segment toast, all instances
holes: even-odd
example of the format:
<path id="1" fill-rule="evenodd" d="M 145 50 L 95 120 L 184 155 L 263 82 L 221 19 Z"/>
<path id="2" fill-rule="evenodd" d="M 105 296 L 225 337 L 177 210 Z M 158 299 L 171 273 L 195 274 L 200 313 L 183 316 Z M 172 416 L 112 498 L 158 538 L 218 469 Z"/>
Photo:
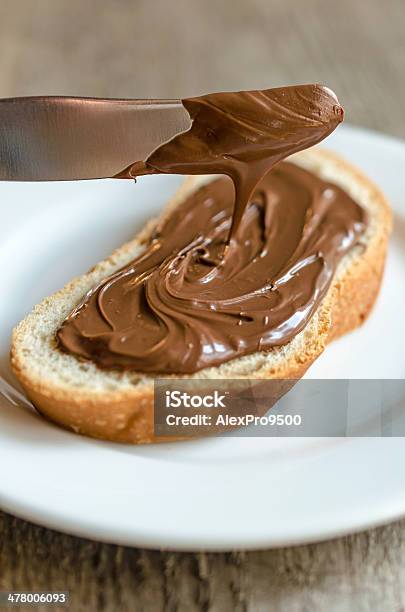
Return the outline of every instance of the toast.
<path id="1" fill-rule="evenodd" d="M 30 399 L 40 413 L 52 421 L 78 433 L 97 438 L 134 444 L 156 442 L 153 419 L 154 377 L 137 372 L 100 369 L 93 363 L 63 352 L 56 346 L 55 333 L 65 318 L 86 293 L 103 279 L 128 263 L 140 253 L 154 229 L 158 219 L 153 219 L 135 238 L 118 249 L 107 259 L 97 264 L 88 272 L 74 279 L 58 292 L 42 301 L 14 330 L 11 349 L 11 362 L 13 371 Z M 289 160 L 340 186 L 367 211 L 368 224 L 361 243 L 357 245 L 341 260 L 327 294 L 306 327 L 287 344 L 233 359 L 216 367 L 209 367 L 191 376 L 200 379 L 300 379 L 331 340 L 361 325 L 367 317 L 377 297 L 382 278 L 391 223 L 391 211 L 385 197 L 369 179 L 350 164 L 331 152 L 316 148 L 291 156 Z M 205 176 L 186 177 L 183 184 L 166 206 L 162 215 L 167 215 L 192 192 L 214 178 Z"/>

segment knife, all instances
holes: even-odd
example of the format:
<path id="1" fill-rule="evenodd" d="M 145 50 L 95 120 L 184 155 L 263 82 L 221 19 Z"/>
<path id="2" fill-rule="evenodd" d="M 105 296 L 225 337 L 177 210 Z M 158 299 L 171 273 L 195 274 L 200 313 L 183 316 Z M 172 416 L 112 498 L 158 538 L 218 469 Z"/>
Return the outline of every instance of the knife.
<path id="1" fill-rule="evenodd" d="M 145 160 L 154 149 L 179 133 L 188 130 L 192 122 L 180 100 L 135 100 L 59 97 L 49 96 L 0 99 L 0 180 L 11 181 L 52 181 L 105 178 L 114 176 L 134 162 Z"/>

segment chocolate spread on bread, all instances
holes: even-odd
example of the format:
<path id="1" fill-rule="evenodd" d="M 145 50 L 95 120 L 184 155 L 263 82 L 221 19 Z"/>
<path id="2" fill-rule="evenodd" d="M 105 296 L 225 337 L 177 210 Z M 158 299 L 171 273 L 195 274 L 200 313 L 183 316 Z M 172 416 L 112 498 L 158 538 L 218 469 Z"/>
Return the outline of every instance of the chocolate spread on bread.
<path id="1" fill-rule="evenodd" d="M 320 142 L 343 120 L 343 110 L 332 91 L 317 85 L 306 85 L 263 91 L 212 94 L 182 101 L 192 120 L 191 128 L 155 150 L 146 161 L 135 163 L 119 174 L 122 178 L 154 173 L 220 174 L 194 192 L 160 221 L 144 250 L 136 259 L 91 290 L 63 323 L 57 334 L 59 347 L 78 356 L 89 359 L 104 368 L 130 369 L 147 373 L 190 374 L 235 358 L 289 342 L 309 321 L 327 292 L 339 261 L 359 239 L 366 226 L 365 212 L 342 189 L 291 163 L 279 162 L 291 154 Z"/>

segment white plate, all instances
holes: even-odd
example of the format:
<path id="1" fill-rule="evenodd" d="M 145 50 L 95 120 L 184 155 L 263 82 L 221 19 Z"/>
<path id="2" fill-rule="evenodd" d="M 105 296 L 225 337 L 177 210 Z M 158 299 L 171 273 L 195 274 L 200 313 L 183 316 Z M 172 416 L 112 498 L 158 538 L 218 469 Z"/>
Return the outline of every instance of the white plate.
<path id="1" fill-rule="evenodd" d="M 405 445 L 401 438 L 285 439 L 232 437 L 154 447 L 133 447 L 89 440 L 58 429 L 31 412 L 17 394 L 0 400 L 0 503 L 3 509 L 37 523 L 85 537 L 131 545 L 189 550 L 202 549 L 222 550 L 276 546 L 325 539 L 385 522 L 405 514 Z M 135 184 L 123 181 L 106 181 L 52 184 L 0 184 L 1 215 L 0 244 L 1 293 L 0 314 L 0 375 L 15 385 L 7 363 L 11 329 L 35 303 L 96 262 L 136 232 L 147 218 L 159 210 L 168 193 L 180 183 L 179 177 L 148 177 Z M 312 368 L 312 376 L 344 378 L 405 378 L 403 347 L 405 332 L 405 188 L 404 183 L 405 143 L 360 129 L 343 127 L 327 143 L 369 173 L 391 199 L 395 212 L 395 231 L 391 243 L 387 270 L 379 303 L 365 327 L 333 344 Z"/>

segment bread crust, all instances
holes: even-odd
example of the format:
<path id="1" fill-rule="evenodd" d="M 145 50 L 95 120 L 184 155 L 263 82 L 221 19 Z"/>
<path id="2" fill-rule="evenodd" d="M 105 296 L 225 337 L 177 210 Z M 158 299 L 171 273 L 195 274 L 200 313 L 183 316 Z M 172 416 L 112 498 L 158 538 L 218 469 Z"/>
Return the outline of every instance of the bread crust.
<path id="1" fill-rule="evenodd" d="M 376 210 L 372 214 L 377 228 L 366 245 L 355 248 L 359 251 L 346 267 L 337 273 L 327 294 L 318 309 L 305 340 L 299 351 L 293 351 L 281 361 L 272 361 L 272 349 L 266 352 L 269 362 L 247 376 L 238 374 L 217 377 L 264 379 L 300 379 L 329 342 L 361 325 L 369 314 L 377 297 L 383 275 L 388 239 L 392 224 L 390 207 L 380 190 L 360 171 L 334 153 L 319 148 L 296 155 L 292 160 L 313 170 L 331 164 L 344 179 L 340 183 L 343 187 L 351 181 L 366 192 Z M 153 402 L 153 383 L 150 379 L 129 389 L 99 392 L 81 387 L 70 389 L 46 378 L 36 375 L 30 370 L 26 355 L 25 338 L 31 333 L 32 321 L 29 314 L 14 330 L 11 351 L 11 362 L 14 373 L 37 410 L 46 418 L 66 428 L 81 434 L 96 438 L 132 444 L 166 441 L 154 435 Z M 86 274 L 72 281 L 63 289 L 40 304 L 33 314 L 39 317 L 41 308 L 51 308 L 53 300 L 57 300 L 69 294 Z M 193 188 L 198 177 L 189 177 L 168 205 L 162 215 L 167 215 Z M 117 250 L 110 258 L 94 267 L 87 276 L 104 269 L 119 256 L 134 251 L 132 242 Z M 155 225 L 155 220 L 149 223 L 137 238 L 138 242 L 145 243 Z"/>

